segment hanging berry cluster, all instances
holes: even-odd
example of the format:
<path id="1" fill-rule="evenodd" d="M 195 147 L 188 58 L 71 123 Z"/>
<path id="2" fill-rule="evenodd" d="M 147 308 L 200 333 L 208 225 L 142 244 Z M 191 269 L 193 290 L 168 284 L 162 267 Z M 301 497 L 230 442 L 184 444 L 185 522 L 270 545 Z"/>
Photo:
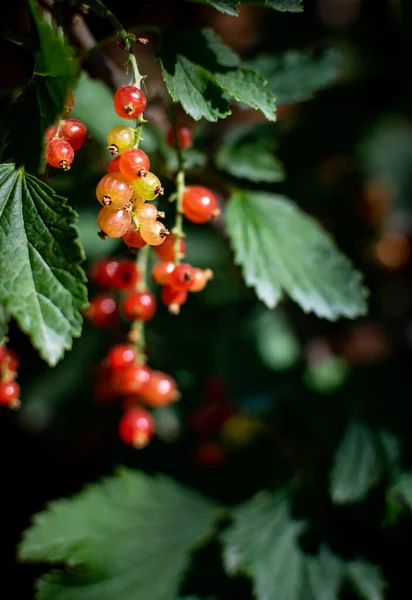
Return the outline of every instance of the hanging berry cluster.
<path id="1" fill-rule="evenodd" d="M 0 345 L 0 405 L 8 406 L 10 408 L 19 408 L 20 404 L 19 395 L 20 397 L 20 387 L 16 380 L 17 373 L 19 365 L 19 359 L 16 352 L 7 348 L 3 345 Z"/>
<path id="2" fill-rule="evenodd" d="M 65 171 L 69 170 L 74 159 L 74 152 L 82 148 L 87 138 L 87 131 L 86 127 L 81 121 L 71 118 L 66 119 L 60 119 L 57 124 L 51 125 L 46 131 L 45 137 L 46 141 L 45 157 L 48 164 L 54 167 L 62 169 Z M 70 92 L 66 101 L 62 116 L 67 116 L 71 111 L 74 105 L 74 98 L 72 93 Z"/>

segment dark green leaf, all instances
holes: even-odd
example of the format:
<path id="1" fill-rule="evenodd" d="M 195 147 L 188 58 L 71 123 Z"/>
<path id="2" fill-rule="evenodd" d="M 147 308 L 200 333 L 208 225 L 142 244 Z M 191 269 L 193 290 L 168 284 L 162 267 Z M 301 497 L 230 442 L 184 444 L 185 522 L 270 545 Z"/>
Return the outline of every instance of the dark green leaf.
<path id="1" fill-rule="evenodd" d="M 230 129 L 223 139 L 216 155 L 216 163 L 219 168 L 234 176 L 252 181 L 276 182 L 284 180 L 284 172 L 282 164 L 275 155 L 275 149 L 276 143 L 272 127 L 265 125 L 247 125 Z"/>
<path id="2" fill-rule="evenodd" d="M 323 231 L 316 221 L 298 209 L 296 205 L 284 197 L 262 192 L 238 191 L 231 198 L 228 205 L 226 217 L 227 228 L 235 254 L 236 262 L 242 266 L 246 284 L 254 287 L 258 297 L 270 308 L 274 308 L 285 291 L 307 312 L 312 311 L 319 316 L 334 320 L 341 316 L 353 318 L 366 312 L 366 292 L 362 285 L 362 277 L 358 272 L 354 271 L 349 261 L 336 247 L 329 235 Z"/>
<path id="3" fill-rule="evenodd" d="M 303 9 L 302 4 L 302 0 L 190 0 L 188 1 L 210 5 L 221 12 L 233 16 L 238 16 L 237 6 L 241 4 L 260 4 L 272 9 L 278 10 L 283 12 L 287 11 L 292 12 L 301 12 Z"/>
<path id="4" fill-rule="evenodd" d="M 0 343 L 2 343 L 7 335 L 8 329 L 9 316 L 7 312 L 4 307 L 0 305 Z"/>
<path id="5" fill-rule="evenodd" d="M 267 82 L 253 70 L 236 68 L 240 60 L 211 30 L 181 30 L 165 30 L 162 39 L 162 44 L 158 54 L 162 69 L 163 77 L 169 92 L 175 102 L 180 102 L 187 113 L 197 120 L 203 117 L 211 122 L 230 115 L 230 109 L 227 94 L 251 107 L 262 111 L 268 119 L 274 120 L 274 96 L 263 88 Z"/>
<path id="6" fill-rule="evenodd" d="M 331 49 L 316 57 L 297 51 L 290 51 L 280 57 L 267 54 L 260 55 L 246 64 L 259 73 L 268 80 L 267 89 L 275 94 L 277 104 L 285 104 L 312 99 L 316 92 L 322 90 L 335 82 L 339 76 L 342 68 L 342 57 L 338 51 Z"/>
<path id="7" fill-rule="evenodd" d="M 86 489 L 71 500 L 60 500 L 51 504 L 47 511 L 38 515 L 32 528 L 26 532 L 19 553 L 22 560 L 58 563 L 65 562 L 71 571 L 56 571 L 42 578 L 38 585 L 38 600 L 112 600 L 116 597 L 122 600 L 135 600 L 137 593 L 140 600 L 166 600 L 177 597 L 179 584 L 190 560 L 190 552 L 210 534 L 219 508 L 169 479 L 161 476 L 153 477 L 123 469 L 118 475 Z"/>
<path id="8" fill-rule="evenodd" d="M 77 63 L 74 59 L 70 48 L 53 28 L 48 24 L 40 19 L 36 3 L 32 0 L 28 2 L 33 28 L 33 42 L 35 49 L 35 62 L 34 75 L 32 81 L 27 88 L 10 108 L 9 122 L 14 126 L 9 133 L 7 141 L 6 156 L 18 165 L 24 165 L 28 168 L 34 170 L 38 168 L 42 154 L 44 133 L 47 126 L 53 123 L 62 111 L 68 91 L 75 85 L 77 68 Z"/>
<path id="9" fill-rule="evenodd" d="M 305 527 L 305 522 L 293 520 L 290 514 L 287 495 L 282 490 L 274 495 L 260 494 L 236 510 L 234 514 L 234 523 L 223 536 L 224 556 L 225 567 L 229 574 L 243 572 L 251 576 L 257 600 L 337 600 L 345 578 L 349 579 L 367 600 L 381 600 L 379 593 L 383 585 L 383 581 L 377 568 L 363 560 L 346 562 L 330 551 L 328 547 L 322 545 L 317 555 L 306 555 L 299 546 L 299 537 Z"/>
<path id="10" fill-rule="evenodd" d="M 383 431 L 374 431 L 363 423 L 354 420 L 348 426 L 336 454 L 333 468 L 331 474 L 331 490 L 332 500 L 336 503 L 356 502 L 362 499 L 367 493 L 371 486 L 375 484 L 394 469 L 397 463 L 398 447 L 396 438 L 390 433 Z"/>
<path id="11" fill-rule="evenodd" d="M 84 273 L 80 266 L 83 256 L 75 227 L 76 215 L 66 202 L 44 183 L 9 164 L 0 165 L 0 271 L 2 275 L 0 282 L 0 302 L 17 321 L 22 330 L 30 335 L 33 344 L 48 363 L 53 366 L 71 346 L 72 338 L 80 336 L 82 319 L 79 311 L 86 305 L 87 299 Z"/>
<path id="12" fill-rule="evenodd" d="M 391 493 L 400 494 L 404 501 L 406 503 L 410 510 L 412 510 L 412 473 L 402 473 L 399 478 L 395 486 L 391 489 Z"/>

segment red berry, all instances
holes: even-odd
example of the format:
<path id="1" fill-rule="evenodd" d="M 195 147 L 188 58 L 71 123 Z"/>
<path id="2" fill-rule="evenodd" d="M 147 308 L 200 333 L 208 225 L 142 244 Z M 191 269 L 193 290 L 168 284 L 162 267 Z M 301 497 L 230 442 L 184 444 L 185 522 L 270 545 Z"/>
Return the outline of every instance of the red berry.
<path id="1" fill-rule="evenodd" d="M 203 467 L 208 468 L 215 469 L 220 467 L 224 463 L 225 459 L 225 454 L 223 449 L 217 442 L 213 441 L 207 441 L 201 443 L 197 445 L 195 449 L 194 454 L 195 461 Z"/>
<path id="2" fill-rule="evenodd" d="M 177 291 L 185 291 L 189 290 L 192 284 L 193 278 L 193 267 L 189 264 L 183 263 L 178 265 L 177 265 L 170 275 L 169 280 L 169 286 L 173 288 Z"/>
<path id="3" fill-rule="evenodd" d="M 122 307 L 124 313 L 126 317 L 133 321 L 137 320 L 144 321 L 150 320 L 155 315 L 157 304 L 154 295 L 149 291 L 136 291 L 130 293 L 124 297 Z"/>
<path id="4" fill-rule="evenodd" d="M 122 174 L 126 179 L 133 180 L 145 174 L 150 168 L 150 162 L 148 157 L 142 150 L 135 148 L 131 148 L 124 151 L 120 158 L 119 167 Z"/>
<path id="5" fill-rule="evenodd" d="M 143 92 L 136 87 L 128 85 L 130 86 L 123 86 L 117 90 L 114 96 L 114 107 L 117 114 L 121 117 L 127 119 L 134 119 L 141 115 L 145 109 L 147 100 Z"/>
<path id="6" fill-rule="evenodd" d="M 119 261 L 109 258 L 101 258 L 92 264 L 90 272 L 90 276 L 91 278 L 97 286 L 106 289 L 113 287 L 113 279 L 120 264 Z"/>
<path id="7" fill-rule="evenodd" d="M 103 234 L 113 238 L 120 238 L 125 234 L 129 227 L 131 218 L 130 213 L 123 209 L 117 210 L 111 210 L 110 207 L 103 207 L 99 212 L 97 218 L 97 223 Z"/>
<path id="8" fill-rule="evenodd" d="M 15 381 L 4 381 L 0 383 L 0 405 L 16 405 L 15 401 L 19 399 L 20 393 L 20 388 L 19 384 Z"/>
<path id="9" fill-rule="evenodd" d="M 132 260 L 124 260 L 120 262 L 119 266 L 114 275 L 113 280 L 113 287 L 119 290 L 124 290 L 135 286 L 141 276 L 134 261 Z"/>
<path id="10" fill-rule="evenodd" d="M 143 401 L 150 406 L 165 406 L 178 400 L 180 396 L 176 383 L 172 377 L 160 371 L 152 371 L 149 379 L 144 385 L 140 393 L 140 395 Z"/>
<path id="11" fill-rule="evenodd" d="M 59 136 L 70 144 L 75 151 L 80 149 L 84 144 L 86 138 L 87 132 L 86 126 L 80 121 L 76 119 L 70 118 L 62 121 L 60 129 Z"/>
<path id="12" fill-rule="evenodd" d="M 151 372 L 147 366 L 138 364 L 131 364 L 114 370 L 112 376 L 112 386 L 116 393 L 120 395 L 135 394 L 139 394 L 150 378 Z"/>
<path id="13" fill-rule="evenodd" d="M 164 286 L 168 284 L 170 274 L 174 270 L 175 266 L 173 262 L 169 262 L 159 261 L 153 267 L 152 272 L 152 276 L 155 282 L 160 285 Z"/>
<path id="14" fill-rule="evenodd" d="M 118 428 L 119 436 L 124 443 L 132 446 L 138 449 L 145 447 L 148 444 L 154 433 L 155 427 L 154 420 L 149 412 L 142 408 L 136 407 L 125 412 L 120 421 Z"/>
<path id="15" fill-rule="evenodd" d="M 108 167 L 108 173 L 118 173 L 120 172 L 119 163 L 121 156 L 121 155 L 117 156 L 110 162 L 110 163 Z"/>
<path id="16" fill-rule="evenodd" d="M 61 138 L 52 138 L 47 144 L 45 152 L 46 160 L 51 166 L 62 169 L 66 171 L 70 169 L 72 163 L 74 158 L 74 151 L 70 144 Z"/>
<path id="17" fill-rule="evenodd" d="M 170 234 L 172 235 L 167 236 L 162 245 L 155 247 L 155 251 L 160 260 L 167 262 L 173 262 L 175 258 L 175 238 L 174 234 Z M 179 248 L 180 258 L 185 255 L 186 249 L 186 244 L 184 238 L 180 238 L 179 244 Z"/>
<path id="18" fill-rule="evenodd" d="M 162 244 L 165 240 L 165 238 L 169 235 L 169 231 L 165 228 L 164 224 L 158 221 L 143 221 L 140 225 L 140 233 L 145 242 L 153 246 L 158 246 Z"/>
<path id="19" fill-rule="evenodd" d="M 208 281 L 213 277 L 213 272 L 209 269 L 204 270 L 199 268 L 192 268 L 192 277 L 191 284 L 189 290 L 191 292 L 199 292 L 203 290 L 206 286 Z"/>
<path id="20" fill-rule="evenodd" d="M 141 248 L 147 245 L 147 242 L 144 241 L 136 227 L 132 222 L 123 237 L 123 241 L 131 248 Z"/>
<path id="21" fill-rule="evenodd" d="M 12 372 L 17 372 L 20 364 L 20 360 L 17 354 L 14 350 L 10 349 L 7 349 L 6 359 L 7 363 L 7 369 Z"/>
<path id="22" fill-rule="evenodd" d="M 62 112 L 62 116 L 65 116 L 69 114 L 73 108 L 74 104 L 74 99 L 73 92 L 69 91 L 66 98 L 64 107 Z"/>
<path id="23" fill-rule="evenodd" d="M 177 134 L 178 146 L 182 149 L 187 149 L 193 146 L 193 135 L 191 129 L 185 125 L 181 124 L 178 124 L 176 130 L 177 128 Z M 166 138 L 167 145 L 174 148 L 175 143 L 174 136 L 174 132 L 173 128 L 169 128 Z"/>
<path id="24" fill-rule="evenodd" d="M 188 291 L 179 291 L 175 289 L 168 285 L 163 287 L 161 294 L 161 299 L 164 304 L 168 307 L 170 313 L 178 315 L 180 311 L 180 307 L 186 302 L 188 295 Z"/>
<path id="25" fill-rule="evenodd" d="M 108 363 L 111 369 L 117 369 L 122 368 L 126 366 L 135 362 L 137 354 L 135 347 L 129 344 L 119 344 L 112 347 L 109 351 L 107 357 Z"/>
<path id="26" fill-rule="evenodd" d="M 91 299 L 89 305 L 84 312 L 85 316 L 97 327 L 109 327 L 115 324 L 118 319 L 118 315 L 116 301 L 112 296 L 105 294 L 100 294 Z"/>
<path id="27" fill-rule="evenodd" d="M 216 218 L 220 213 L 216 196 L 207 188 L 200 186 L 189 186 L 184 190 L 182 201 L 183 212 L 187 219 L 198 224 L 205 223 L 212 218 Z"/>

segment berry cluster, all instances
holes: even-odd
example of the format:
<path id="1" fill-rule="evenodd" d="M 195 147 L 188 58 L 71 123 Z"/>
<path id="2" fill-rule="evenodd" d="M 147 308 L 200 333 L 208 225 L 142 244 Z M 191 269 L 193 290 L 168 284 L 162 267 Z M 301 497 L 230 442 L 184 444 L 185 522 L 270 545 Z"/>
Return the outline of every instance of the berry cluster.
<path id="1" fill-rule="evenodd" d="M 204 289 L 208 281 L 212 278 L 213 274 L 210 269 L 204 269 L 196 268 L 187 263 L 181 263 L 176 260 L 176 246 L 174 234 L 167 238 L 163 245 L 155 249 L 157 255 L 160 260 L 153 266 L 152 273 L 152 277 L 155 282 L 163 287 L 161 293 L 162 302 L 166 305 L 172 314 L 179 314 L 180 308 L 186 301 L 188 296 L 188 292 L 199 292 Z M 184 256 L 186 248 L 185 240 L 180 237 L 177 249 L 179 256 Z"/>
<path id="2" fill-rule="evenodd" d="M 123 126 L 114 127 L 108 134 L 108 151 L 115 156 L 108 167 L 108 172 L 100 181 L 96 189 L 96 196 L 102 206 L 97 219 L 101 237 L 123 238 L 126 244 L 132 248 L 141 248 L 147 244 L 155 246 L 162 244 L 169 232 L 158 219 L 164 217 L 163 213 L 159 212 L 154 205 L 146 204 L 164 193 L 157 175 L 150 172 L 150 162 L 148 157 L 138 146 L 140 139 L 140 128 L 144 120 L 142 115 L 146 105 L 146 97 L 138 87 L 128 85 L 117 90 L 114 97 L 114 108 L 118 115 L 126 119 L 138 119 L 136 128 Z"/>
<path id="3" fill-rule="evenodd" d="M 20 404 L 19 395 L 20 397 L 20 387 L 16 380 L 15 382 L 19 365 L 19 359 L 17 355 L 13 350 L 7 349 L 4 345 L 0 345 L 0 405 L 4 405 L 13 408 L 19 408 Z"/>
<path id="4" fill-rule="evenodd" d="M 47 163 L 53 167 L 60 168 L 66 171 L 69 170 L 74 159 L 74 152 L 83 147 L 87 137 L 87 130 L 85 126 L 81 121 L 71 118 L 66 119 L 60 119 L 58 123 L 48 127 L 45 134 L 46 144 L 45 155 Z M 66 101 L 62 117 L 67 116 L 71 111 L 74 105 L 74 99 L 71 91 Z"/>

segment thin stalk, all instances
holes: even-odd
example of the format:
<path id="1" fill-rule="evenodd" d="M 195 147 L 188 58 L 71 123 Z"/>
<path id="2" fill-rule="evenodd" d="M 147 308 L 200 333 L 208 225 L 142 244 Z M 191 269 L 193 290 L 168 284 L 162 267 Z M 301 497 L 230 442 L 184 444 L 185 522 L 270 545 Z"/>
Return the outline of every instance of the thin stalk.
<path id="1" fill-rule="evenodd" d="M 182 257 L 180 249 L 180 240 L 184 237 L 183 224 L 183 208 L 182 204 L 185 187 L 185 183 L 184 162 L 182 150 L 179 145 L 178 138 L 176 112 L 173 104 L 170 111 L 174 140 L 174 144 L 176 152 L 178 165 L 178 170 L 175 181 L 176 183 L 176 189 L 175 200 L 176 206 L 175 223 L 172 232 L 174 235 L 174 261 L 175 265 L 179 265 Z"/>

